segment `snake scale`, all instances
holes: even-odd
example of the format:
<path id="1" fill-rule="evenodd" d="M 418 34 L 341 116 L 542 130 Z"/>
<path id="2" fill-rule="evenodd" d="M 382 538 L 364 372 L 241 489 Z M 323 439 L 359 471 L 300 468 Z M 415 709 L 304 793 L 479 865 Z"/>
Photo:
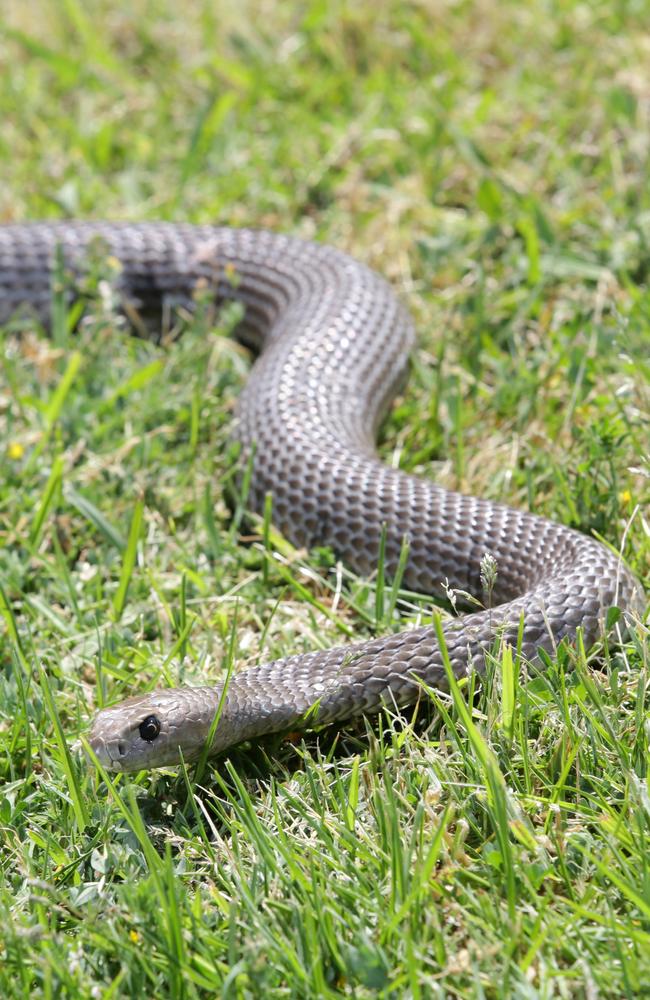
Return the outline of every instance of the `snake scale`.
<path id="1" fill-rule="evenodd" d="M 607 609 L 614 605 L 628 612 L 638 603 L 639 585 L 619 557 L 599 542 L 559 524 L 498 503 L 454 492 L 381 463 L 373 448 L 377 426 L 405 373 L 413 338 L 412 324 L 386 282 L 373 271 L 333 248 L 266 232 L 162 223 L 101 223 L 60 222 L 0 226 L 0 323 L 27 306 L 46 326 L 50 316 L 54 260 L 62 260 L 72 274 L 81 275 L 96 246 L 120 264 L 118 288 L 127 315 L 156 313 L 192 302 L 197 289 L 213 294 L 217 302 L 235 299 L 243 304 L 242 337 L 260 351 L 238 403 L 234 433 L 253 466 L 248 506 L 261 512 L 267 492 L 273 494 L 273 522 L 295 546 L 328 546 L 355 572 L 368 575 L 376 569 L 383 525 L 387 574 L 395 573 L 405 535 L 411 543 L 402 585 L 411 590 L 440 596 L 443 582 L 482 601 L 481 559 L 490 552 L 498 568 L 490 608 L 443 622 L 445 643 L 455 675 L 481 668 L 496 639 L 515 645 L 523 613 L 523 655 L 531 660 L 581 628 L 589 645 L 601 634 Z M 446 673 L 435 631 L 430 625 L 333 649 L 292 656 L 234 674 L 222 699 L 222 685 L 155 691 L 98 712 L 88 739 L 99 760 L 110 769 L 128 771 L 177 763 L 180 749 L 185 760 L 196 759 L 206 743 L 218 706 L 221 710 L 209 753 L 217 753 L 240 741 L 307 725 L 323 725 L 415 701 L 425 685 L 445 689 Z"/>

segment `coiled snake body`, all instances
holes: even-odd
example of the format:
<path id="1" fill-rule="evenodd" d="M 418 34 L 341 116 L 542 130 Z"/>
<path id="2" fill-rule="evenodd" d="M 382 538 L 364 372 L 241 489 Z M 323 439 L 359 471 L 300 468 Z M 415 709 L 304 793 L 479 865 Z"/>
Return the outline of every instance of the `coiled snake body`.
<path id="1" fill-rule="evenodd" d="M 332 248 L 264 232 L 169 224 L 72 223 L 0 226 L 0 323 L 26 304 L 47 324 L 50 310 L 52 269 L 58 246 L 67 267 L 80 272 L 95 243 L 121 264 L 119 290 L 128 308 L 142 313 L 191 300 L 197 288 L 212 289 L 217 300 L 236 299 L 244 304 L 243 335 L 261 350 L 239 402 L 235 434 L 253 463 L 249 505 L 260 512 L 267 492 L 273 493 L 273 523 L 297 546 L 329 546 L 352 568 L 363 575 L 376 569 L 382 529 L 386 530 L 386 572 L 395 572 L 405 534 L 411 544 L 403 582 L 408 589 L 440 595 L 442 583 L 482 598 L 479 567 L 486 552 L 496 559 L 497 574 L 491 609 L 444 622 L 444 635 L 453 671 L 460 676 L 472 665 L 480 670 L 497 636 L 515 646 L 523 612 L 523 655 L 533 660 L 540 647 L 548 650 L 581 627 L 588 645 L 600 635 L 608 607 L 633 608 L 639 585 L 617 556 L 599 543 L 564 526 L 500 504 L 452 492 L 382 464 L 373 450 L 376 426 L 404 373 L 413 339 L 411 323 L 386 283 L 372 271 Z M 318 726 L 415 700 L 425 685 L 445 688 L 446 676 L 434 628 L 423 627 L 370 641 L 291 657 L 235 674 L 226 690 L 210 753 L 216 753 L 237 742 L 306 724 Z M 89 741 L 101 762 L 113 770 L 133 770 L 178 762 L 180 746 L 185 760 L 195 759 L 205 745 L 223 690 L 218 686 L 157 691 L 98 712 Z"/>

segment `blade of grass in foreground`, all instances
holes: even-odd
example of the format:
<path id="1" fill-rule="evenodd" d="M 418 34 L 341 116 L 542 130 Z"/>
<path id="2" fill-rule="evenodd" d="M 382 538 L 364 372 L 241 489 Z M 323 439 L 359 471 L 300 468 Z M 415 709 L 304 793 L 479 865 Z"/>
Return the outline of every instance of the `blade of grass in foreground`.
<path id="1" fill-rule="evenodd" d="M 40 664 L 38 664 L 40 686 L 47 711 L 54 729 L 58 751 L 58 757 L 67 779 L 67 784 L 79 830 L 83 832 L 89 823 L 89 816 L 82 791 L 79 785 L 76 770 L 73 763 L 46 672 Z"/>
<path id="2" fill-rule="evenodd" d="M 57 455 L 53 463 L 38 511 L 31 528 L 29 539 L 32 546 L 37 544 L 41 534 L 42 527 L 53 500 L 59 491 L 63 472 L 63 460 L 61 455 Z"/>
<path id="3" fill-rule="evenodd" d="M 82 743 L 105 784 L 111 798 L 130 829 L 136 837 L 143 854 L 158 898 L 160 918 L 165 929 L 168 948 L 168 969 L 171 981 L 171 995 L 181 997 L 186 995 L 182 973 L 185 963 L 185 952 L 178 896 L 176 889 L 176 878 L 169 845 L 166 846 L 164 859 L 158 854 L 146 830 L 135 795 L 134 785 L 130 784 L 126 790 L 127 804 L 119 793 L 116 786 L 91 749 L 86 739 L 82 736 Z"/>
<path id="4" fill-rule="evenodd" d="M 69 357 L 66 369 L 51 397 L 49 402 L 44 411 L 44 429 L 26 464 L 25 475 L 33 469 L 46 446 L 63 408 L 66 399 L 82 364 L 83 358 L 79 351 L 73 351 Z"/>
<path id="5" fill-rule="evenodd" d="M 144 506 L 143 501 L 139 500 L 136 504 L 130 526 L 129 534 L 124 552 L 119 584 L 113 600 L 113 609 L 116 620 L 120 619 L 124 609 L 129 585 L 137 557 L 137 548 L 141 530 Z"/>
<path id="6" fill-rule="evenodd" d="M 500 849 L 501 861 L 506 878 L 506 893 L 510 920 L 515 920 L 516 908 L 516 876 L 509 829 L 506 784 L 495 757 L 473 721 L 471 714 L 459 686 L 450 661 L 439 613 L 434 612 L 433 621 L 454 706 L 466 731 L 471 746 L 481 765 L 485 778 L 488 795 L 488 804 L 494 829 Z"/>
<path id="7" fill-rule="evenodd" d="M 91 522 L 114 547 L 122 552 L 127 544 L 121 534 L 92 502 L 72 488 L 68 488 L 65 492 L 66 498 L 87 520 Z"/>
<path id="8" fill-rule="evenodd" d="M 201 781 L 210 752 L 216 731 L 226 700 L 229 686 L 233 675 L 235 663 L 235 654 L 237 639 L 237 606 L 236 606 L 232 624 L 226 658 L 225 675 L 216 711 L 209 730 L 207 738 L 196 764 L 193 778 L 195 785 Z"/>

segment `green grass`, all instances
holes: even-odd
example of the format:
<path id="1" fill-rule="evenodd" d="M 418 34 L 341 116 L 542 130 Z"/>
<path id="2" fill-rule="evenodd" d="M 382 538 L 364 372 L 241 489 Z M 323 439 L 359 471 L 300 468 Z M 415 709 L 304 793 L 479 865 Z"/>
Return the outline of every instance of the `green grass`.
<path id="1" fill-rule="evenodd" d="M 354 726 L 297 744 L 275 740 L 237 752 L 202 773 L 157 773 L 105 784 L 73 745 L 97 706 L 158 684 L 206 681 L 225 669 L 401 627 L 407 619 L 431 620 L 429 602 L 337 570 L 328 554 L 297 552 L 263 526 L 256 532 L 224 502 L 232 473 L 227 427 L 250 361 L 230 337 L 231 316 L 216 330 L 198 319 L 169 352 L 129 338 L 99 306 L 78 338 L 59 314 L 53 342 L 29 327 L 0 333 L 0 995 L 10 997 L 633 997 L 650 994 L 649 642 L 643 623 L 624 645 L 563 652 L 541 672 L 504 658 L 466 690 L 435 698 L 432 717 Z M 650 584 L 650 291 L 649 85 L 646 4 L 616 0 L 518 3 L 204 2 L 30 0 L 6 6 L 0 31 L 0 220 L 52 217 L 165 218 L 266 226 L 334 243 L 386 273 L 412 309 L 421 335 L 410 382 L 382 430 L 382 454 L 445 484 L 535 510 L 621 545 L 638 577 Z"/>

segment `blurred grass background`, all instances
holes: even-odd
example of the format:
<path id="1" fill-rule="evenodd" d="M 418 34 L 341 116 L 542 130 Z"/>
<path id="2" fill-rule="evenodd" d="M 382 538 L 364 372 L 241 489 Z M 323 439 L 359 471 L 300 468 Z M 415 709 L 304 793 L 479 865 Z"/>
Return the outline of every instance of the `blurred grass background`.
<path id="1" fill-rule="evenodd" d="M 430 618 L 428 602 L 403 594 L 394 615 L 377 616 L 374 584 L 336 571 L 326 553 L 300 553 L 241 536 L 223 501 L 228 422 L 249 361 L 227 333 L 196 324 L 169 353 L 131 340 L 100 309 L 80 336 L 62 351 L 30 327 L 4 331 L 0 379 L 0 613 L 0 914 L 0 985 L 4 996 L 586 997 L 643 995 L 650 987 L 650 877 L 648 871 L 648 647 L 645 627 L 619 651 L 564 653 L 545 675 L 515 686 L 505 664 L 496 664 L 473 702 L 473 728 L 457 702 L 445 700 L 429 729 L 384 725 L 308 739 L 307 748 L 276 743 L 234 755 L 201 780 L 163 774 L 103 785 L 62 742 L 82 732 L 95 706 L 153 684 L 216 678 L 229 655 L 250 663 L 340 641 L 342 629 L 368 635 Z M 46 217 L 159 218 L 267 227 L 333 243 L 384 272 L 413 310 L 421 337 L 409 385 L 381 433 L 384 457 L 451 486 L 531 508 L 620 545 L 646 586 L 649 577 L 650 195 L 650 27 L 644 2 L 247 2 L 4 1 L 0 15 L 0 222 Z M 124 595 L 132 525 L 138 550 Z"/>

